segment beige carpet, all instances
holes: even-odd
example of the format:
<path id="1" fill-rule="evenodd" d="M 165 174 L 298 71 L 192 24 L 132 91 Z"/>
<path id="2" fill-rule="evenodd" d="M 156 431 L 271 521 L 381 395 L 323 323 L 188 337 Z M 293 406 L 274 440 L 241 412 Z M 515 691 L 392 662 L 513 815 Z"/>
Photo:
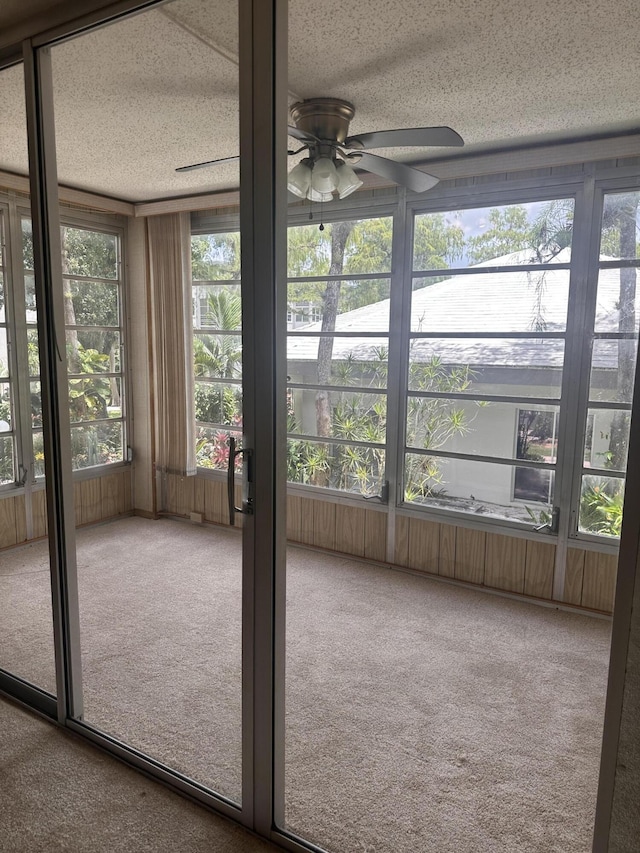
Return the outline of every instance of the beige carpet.
<path id="1" fill-rule="evenodd" d="M 286 817 L 290 829 L 331 850 L 368 853 L 493 853 L 585 853 L 590 849 L 605 691 L 610 624 L 589 617 L 546 609 L 293 547 L 288 562 Z M 232 531 L 195 527 L 177 522 L 130 519 L 80 532 L 78 539 L 85 719 L 237 800 L 240 788 L 240 540 Z M 0 565 L 0 665 L 45 686 L 53 686 L 44 547 L 37 545 L 3 556 Z"/>
<path id="2" fill-rule="evenodd" d="M 238 826 L 190 802 L 91 746 L 83 740 L 0 698 L 0 849 L 5 853 L 182 853 L 267 853 L 277 848 L 256 838 Z"/>

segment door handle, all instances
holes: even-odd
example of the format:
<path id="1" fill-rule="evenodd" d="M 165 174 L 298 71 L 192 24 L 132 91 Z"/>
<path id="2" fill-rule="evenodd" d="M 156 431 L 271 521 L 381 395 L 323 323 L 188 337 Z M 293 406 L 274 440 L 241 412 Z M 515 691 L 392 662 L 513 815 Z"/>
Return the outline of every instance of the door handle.
<path id="1" fill-rule="evenodd" d="M 550 531 L 548 533 L 557 533 L 559 528 L 559 507 L 554 507 L 550 519 L 543 523 L 533 527 L 534 532 Z"/>
<path id="2" fill-rule="evenodd" d="M 385 480 L 382 485 L 380 493 L 375 495 L 363 495 L 364 500 L 370 501 L 371 500 L 377 500 L 384 504 L 388 504 L 389 498 L 389 482 Z"/>
<path id="3" fill-rule="evenodd" d="M 244 456 L 246 460 L 246 464 L 245 477 L 248 484 L 253 483 L 252 468 L 252 450 L 248 448 L 237 449 L 236 444 L 236 440 L 232 435 L 229 439 L 229 451 L 227 477 L 227 489 L 230 525 L 233 526 L 235 522 L 235 514 L 238 513 L 250 515 L 253 514 L 253 508 L 252 499 L 249 495 L 243 502 L 242 507 L 235 506 L 235 465 L 237 456 Z"/>

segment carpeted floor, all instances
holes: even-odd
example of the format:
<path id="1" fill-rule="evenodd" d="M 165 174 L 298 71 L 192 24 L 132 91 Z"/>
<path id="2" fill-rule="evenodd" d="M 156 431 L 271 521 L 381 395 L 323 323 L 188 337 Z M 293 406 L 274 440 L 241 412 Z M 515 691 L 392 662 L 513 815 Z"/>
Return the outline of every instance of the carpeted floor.
<path id="1" fill-rule="evenodd" d="M 603 620 L 547 609 L 327 555 L 291 548 L 288 559 L 286 794 L 286 822 L 289 829 L 333 851 L 380 853 L 586 853 L 590 848 L 605 692 L 610 626 Z M 240 797 L 240 538 L 232 531 L 133 518 L 78 532 L 78 551 L 85 719 L 232 798 Z M 51 690 L 54 683 L 44 542 L 0 557 L 0 665 Z"/>
<path id="2" fill-rule="evenodd" d="M 277 848 L 256 838 L 238 826 L 190 802 L 90 745 L 81 738 L 61 729 L 0 697 L 0 849 L 5 853 L 165 853 L 274 853 Z"/>

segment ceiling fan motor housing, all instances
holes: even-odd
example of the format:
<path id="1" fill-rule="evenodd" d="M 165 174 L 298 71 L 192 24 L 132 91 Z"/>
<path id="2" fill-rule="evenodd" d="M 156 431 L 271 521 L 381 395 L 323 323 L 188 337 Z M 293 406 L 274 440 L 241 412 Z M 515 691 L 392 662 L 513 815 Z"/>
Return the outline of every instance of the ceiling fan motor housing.
<path id="1" fill-rule="evenodd" d="M 349 102 L 332 98 L 312 98 L 293 104 L 290 110 L 291 119 L 297 128 L 322 140 L 328 140 L 343 144 L 348 135 L 349 124 L 355 113 L 355 108 Z"/>

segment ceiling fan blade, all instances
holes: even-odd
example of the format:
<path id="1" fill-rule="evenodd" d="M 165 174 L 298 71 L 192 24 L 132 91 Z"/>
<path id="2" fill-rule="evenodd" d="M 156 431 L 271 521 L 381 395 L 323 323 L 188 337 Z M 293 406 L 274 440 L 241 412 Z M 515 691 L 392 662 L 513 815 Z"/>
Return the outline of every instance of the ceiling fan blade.
<path id="1" fill-rule="evenodd" d="M 292 125 L 288 125 L 288 135 L 303 142 L 320 143 L 320 140 L 312 134 L 305 132 L 296 127 Z"/>
<path id="2" fill-rule="evenodd" d="M 430 146 L 463 146 L 464 142 L 461 136 L 449 127 L 441 127 L 409 128 L 381 131 L 375 131 L 348 137 L 344 143 L 345 147 L 360 147 L 360 145 L 366 149 L 373 148 Z"/>
<path id="3" fill-rule="evenodd" d="M 347 155 L 348 160 L 353 157 L 355 167 L 364 169 L 385 178 L 389 179 L 398 184 L 416 192 L 425 192 L 440 182 L 438 178 L 414 168 L 390 159 L 363 152 L 354 153 Z"/>
<path id="4" fill-rule="evenodd" d="M 233 156 L 231 157 L 223 158 L 189 165 L 176 168 L 175 171 L 180 173 L 182 172 L 186 172 L 215 165 L 226 163 L 239 162 L 239 156 Z"/>

